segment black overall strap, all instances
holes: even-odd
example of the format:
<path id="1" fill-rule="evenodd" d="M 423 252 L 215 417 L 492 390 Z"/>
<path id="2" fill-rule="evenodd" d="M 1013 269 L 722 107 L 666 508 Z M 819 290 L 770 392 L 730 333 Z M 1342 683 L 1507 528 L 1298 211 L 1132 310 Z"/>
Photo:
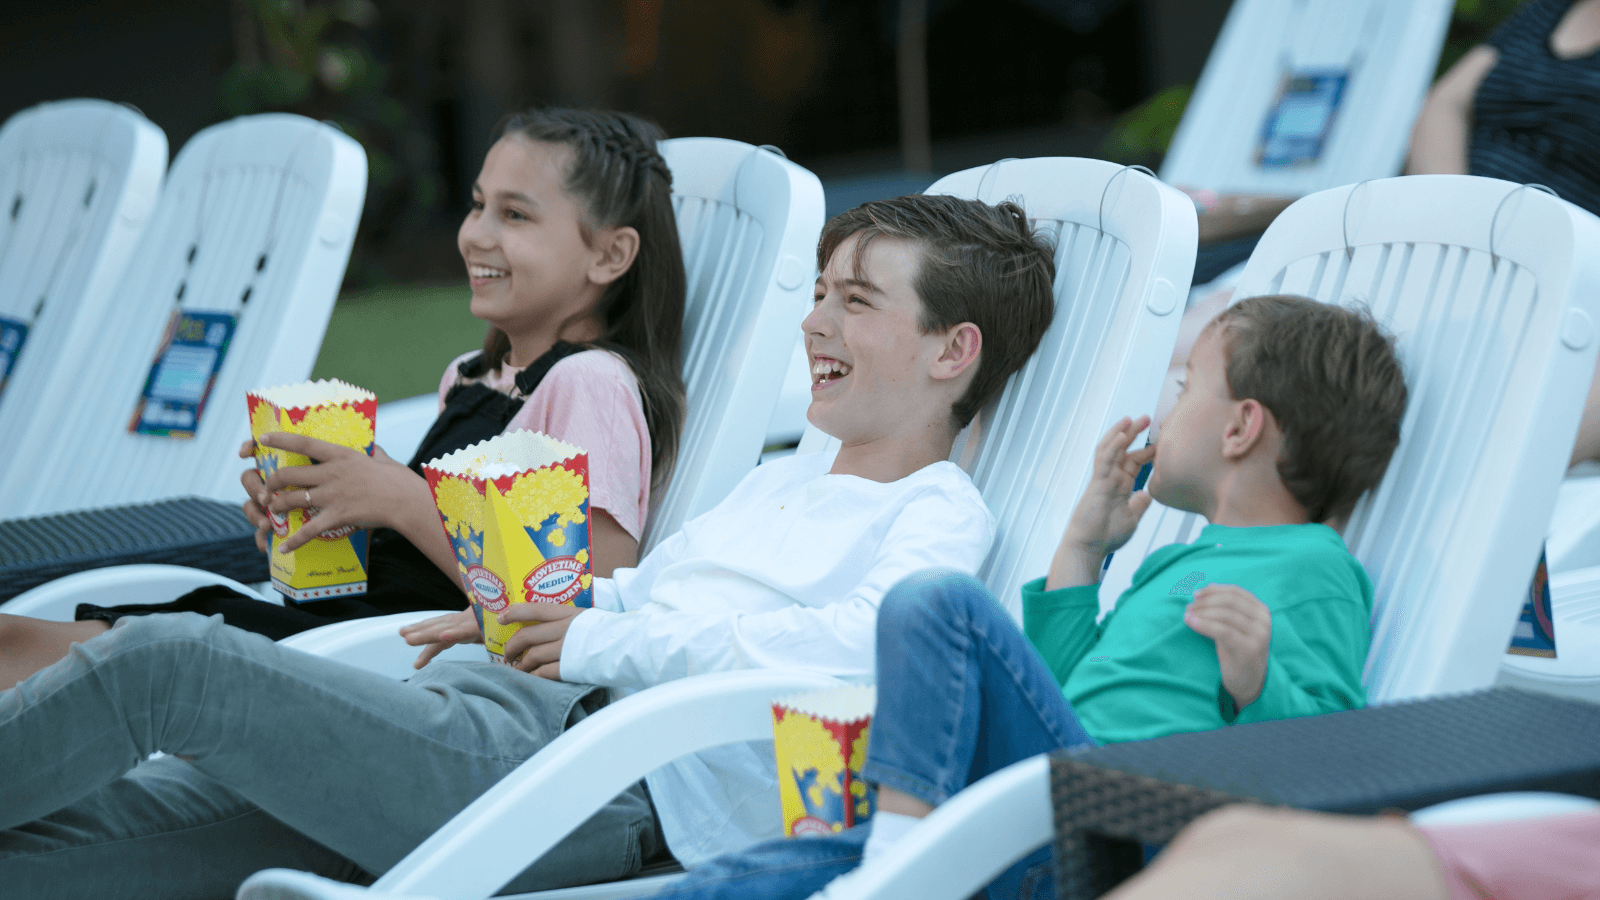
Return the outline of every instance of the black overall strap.
<path id="1" fill-rule="evenodd" d="M 515 377 L 516 395 L 507 395 L 480 383 L 455 384 L 447 393 L 444 408 L 428 431 L 407 466 L 420 475 L 424 463 L 500 434 L 557 362 L 588 348 L 560 340 L 552 348 L 520 372 Z M 480 378 L 486 370 L 480 354 L 460 363 L 457 371 L 464 379 Z"/>

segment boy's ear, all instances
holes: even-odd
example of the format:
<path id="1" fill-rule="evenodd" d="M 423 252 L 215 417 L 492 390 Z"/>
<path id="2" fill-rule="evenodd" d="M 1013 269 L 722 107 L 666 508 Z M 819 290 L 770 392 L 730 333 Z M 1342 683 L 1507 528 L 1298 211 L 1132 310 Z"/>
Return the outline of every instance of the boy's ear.
<path id="1" fill-rule="evenodd" d="M 590 242 L 595 252 L 588 274 L 590 282 L 600 286 L 608 285 L 625 274 L 636 259 L 640 244 L 640 238 L 636 229 L 630 226 L 619 226 L 595 232 Z"/>
<path id="2" fill-rule="evenodd" d="M 971 368 L 978 361 L 982 347 L 982 337 L 980 329 L 974 323 L 964 322 L 951 327 L 945 333 L 940 355 L 935 361 L 930 373 L 933 378 L 940 380 L 955 378 Z"/>
<path id="3" fill-rule="evenodd" d="M 1227 423 L 1223 437 L 1223 455 L 1230 460 L 1238 460 L 1247 456 L 1268 437 L 1269 426 L 1275 427 L 1275 423 L 1270 422 L 1270 413 L 1258 400 L 1246 399 L 1237 403 Z"/>

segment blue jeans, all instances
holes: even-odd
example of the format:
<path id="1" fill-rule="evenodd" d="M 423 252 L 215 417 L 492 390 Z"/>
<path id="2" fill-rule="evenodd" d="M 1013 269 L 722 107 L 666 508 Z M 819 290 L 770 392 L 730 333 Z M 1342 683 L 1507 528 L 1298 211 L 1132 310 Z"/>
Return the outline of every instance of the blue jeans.
<path id="1" fill-rule="evenodd" d="M 877 620 L 878 701 L 862 776 L 936 806 L 970 784 L 1010 764 L 1055 749 L 1092 745 L 1042 659 L 987 589 L 969 575 L 932 570 L 906 578 L 885 596 Z M 872 826 L 868 823 L 830 838 L 773 840 L 711 861 L 656 896 L 700 900 L 715 898 L 803 899 L 860 863 L 861 849 Z M 1055 896 L 1049 848 L 1042 848 L 1011 867 L 985 889 L 990 900 Z"/>

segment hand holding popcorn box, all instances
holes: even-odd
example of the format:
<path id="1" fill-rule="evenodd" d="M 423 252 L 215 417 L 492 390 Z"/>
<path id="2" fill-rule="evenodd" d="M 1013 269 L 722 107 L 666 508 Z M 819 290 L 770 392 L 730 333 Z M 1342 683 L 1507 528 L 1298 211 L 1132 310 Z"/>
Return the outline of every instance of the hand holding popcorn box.
<path id="1" fill-rule="evenodd" d="M 425 464 L 424 471 L 455 554 L 464 587 L 472 603 L 492 661 L 504 663 L 504 644 L 523 624 L 499 625 L 496 616 L 514 603 L 545 602 L 592 607 L 587 454 L 579 448 L 540 433 L 519 430 L 475 444 Z"/>
<path id="2" fill-rule="evenodd" d="M 875 794 L 861 777 L 876 694 L 874 687 L 853 685 L 794 696 L 772 704 L 779 789 L 786 836 L 824 836 L 834 834 L 869 820 L 874 809 Z"/>
<path id="3" fill-rule="evenodd" d="M 259 438 L 270 432 L 296 433 L 371 454 L 374 442 L 376 396 L 371 392 L 338 380 L 321 380 L 249 392 L 247 396 L 257 471 L 264 480 L 280 467 L 309 465 L 311 460 L 303 455 L 262 445 Z M 316 507 L 289 510 L 286 516 L 268 511 L 273 527 L 269 565 L 274 588 L 296 602 L 367 592 L 368 529 L 349 526 L 321 534 L 290 554 L 278 553 L 280 545 L 318 513 Z"/>

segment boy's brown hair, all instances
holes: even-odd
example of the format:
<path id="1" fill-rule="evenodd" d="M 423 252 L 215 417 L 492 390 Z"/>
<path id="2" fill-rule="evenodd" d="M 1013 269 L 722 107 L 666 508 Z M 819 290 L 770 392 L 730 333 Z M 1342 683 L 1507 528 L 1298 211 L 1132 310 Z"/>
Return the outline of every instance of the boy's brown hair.
<path id="1" fill-rule="evenodd" d="M 1362 494 L 1380 482 L 1398 442 L 1409 391 L 1390 336 L 1366 312 L 1288 294 L 1243 299 L 1220 314 L 1211 326 L 1221 329 L 1229 388 L 1234 399 L 1256 399 L 1272 414 L 1284 436 L 1278 469 L 1283 482 L 1314 523 L 1346 517 Z"/>
<path id="2" fill-rule="evenodd" d="M 920 265 L 911 283 L 921 302 L 919 326 L 925 335 L 965 322 L 976 324 L 983 339 L 975 376 L 963 396 L 952 407 L 952 420 L 957 431 L 1000 391 L 1008 377 L 1032 355 L 1053 319 L 1054 247 L 1033 229 L 1020 205 L 1007 201 L 993 206 L 979 201 L 939 195 L 912 195 L 869 202 L 833 217 L 824 227 L 818 247 L 818 269 L 825 269 L 833 253 L 851 234 L 862 234 L 854 259 L 858 279 L 868 243 L 879 235 L 909 241 L 919 249 Z"/>

